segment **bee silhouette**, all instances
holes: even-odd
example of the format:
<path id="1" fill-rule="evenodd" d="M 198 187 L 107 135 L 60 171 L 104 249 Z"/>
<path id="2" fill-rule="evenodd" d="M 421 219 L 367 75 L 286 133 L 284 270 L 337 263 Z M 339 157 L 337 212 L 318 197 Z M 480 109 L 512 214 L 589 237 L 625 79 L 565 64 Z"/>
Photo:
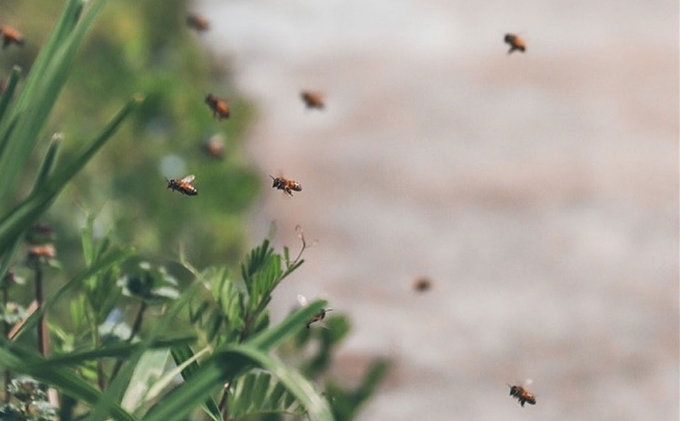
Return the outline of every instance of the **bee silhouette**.
<path id="1" fill-rule="evenodd" d="M 525 387 L 517 385 L 508 385 L 510 388 L 510 396 L 516 398 L 522 407 L 523 407 L 526 402 L 532 405 L 536 405 L 536 400 L 535 395 L 529 392 Z"/>
<path id="2" fill-rule="evenodd" d="M 293 196 L 292 191 L 301 192 L 302 188 L 301 184 L 295 181 L 287 179 L 281 176 L 277 177 L 276 178 L 270 175 L 273 181 L 272 187 L 283 191 L 290 196 Z"/>
<path id="3" fill-rule="evenodd" d="M 325 318 L 327 312 L 334 310 L 331 308 L 322 309 L 306 323 L 306 328 L 309 329 L 311 324 L 321 321 Z M 301 306 L 306 306 L 309 304 L 307 298 L 301 295 L 298 295 L 298 301 Z"/>
<path id="4" fill-rule="evenodd" d="M 229 105 L 228 107 L 226 100 L 219 98 L 212 94 L 208 94 L 205 99 L 206 104 L 210 107 L 213 112 L 213 116 L 220 120 L 224 118 L 228 118 L 230 115 Z"/>
<path id="5" fill-rule="evenodd" d="M 301 91 L 301 97 L 305 104 L 307 109 L 313 109 L 315 108 L 321 110 L 325 107 L 323 95 L 319 92 L 307 91 Z"/>
<path id="6" fill-rule="evenodd" d="M 196 14 L 188 14 L 186 21 L 187 26 L 199 32 L 207 31 L 210 26 L 210 22 L 203 16 Z"/>
<path id="7" fill-rule="evenodd" d="M 24 46 L 24 39 L 20 32 L 14 28 L 7 26 L 2 26 L 0 29 L 0 34 L 2 38 L 2 48 L 5 49 L 13 43 L 19 46 Z"/>
<path id="8" fill-rule="evenodd" d="M 508 54 L 510 54 L 517 50 L 524 53 L 526 49 L 526 44 L 524 39 L 515 34 L 509 33 L 504 36 L 504 42 L 508 44 L 510 47 Z"/>
<path id="9" fill-rule="evenodd" d="M 169 181 L 166 177 L 167 188 L 173 190 L 178 191 L 183 194 L 190 196 L 197 196 L 197 189 L 193 185 L 195 179 L 195 175 L 189 175 L 180 180 L 170 179 Z"/>

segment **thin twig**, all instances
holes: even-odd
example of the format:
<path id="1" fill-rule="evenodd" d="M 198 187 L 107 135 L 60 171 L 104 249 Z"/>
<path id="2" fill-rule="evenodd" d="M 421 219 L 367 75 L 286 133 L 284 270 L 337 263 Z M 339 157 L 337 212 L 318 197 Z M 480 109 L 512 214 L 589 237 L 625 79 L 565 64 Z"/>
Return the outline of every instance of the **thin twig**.
<path id="1" fill-rule="evenodd" d="M 146 310 L 148 305 L 146 301 L 142 301 L 139 311 L 136 316 L 131 330 L 130 335 L 126 341 L 127 343 L 131 343 L 134 338 L 139 332 L 141 329 L 144 314 Z M 115 378 L 123 364 L 123 359 L 118 359 L 112 371 L 109 381 L 111 382 Z"/>
<path id="2" fill-rule="evenodd" d="M 11 394 L 9 390 L 9 386 L 11 382 L 11 373 L 9 369 L 7 369 L 4 374 L 5 382 L 5 403 L 9 403 L 11 399 Z M 9 300 L 9 290 L 8 279 L 3 280 L 3 311 L 7 311 Z M 4 337 L 7 338 L 9 334 L 11 327 L 9 323 L 5 319 L 3 329 Z"/>
<path id="3" fill-rule="evenodd" d="M 221 414 L 222 414 L 223 420 L 224 421 L 229 421 L 228 404 L 228 395 L 230 386 L 232 381 L 228 381 L 230 382 L 225 383 L 224 387 L 223 394 L 218 407 Z"/>

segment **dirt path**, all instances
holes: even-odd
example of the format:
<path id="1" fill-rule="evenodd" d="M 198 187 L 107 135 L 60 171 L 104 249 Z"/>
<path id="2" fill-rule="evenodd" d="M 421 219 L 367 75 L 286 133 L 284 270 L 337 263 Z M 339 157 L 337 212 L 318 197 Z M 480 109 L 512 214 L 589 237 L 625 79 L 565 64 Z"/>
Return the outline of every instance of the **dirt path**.
<path id="1" fill-rule="evenodd" d="M 295 302 L 295 295 L 324 296 L 355 321 L 353 335 L 341 352 L 339 374 L 350 382 L 373 355 L 389 355 L 396 363 L 387 386 L 362 415 L 361 420 L 602 420 L 678 419 L 678 98 L 677 5 L 662 1 L 640 2 L 532 1 L 519 4 L 499 1 L 331 0 L 203 0 L 201 10 L 211 15 L 214 30 L 206 38 L 217 54 L 228 54 L 239 89 L 256 102 L 261 114 L 247 141 L 250 154 L 265 175 L 280 170 L 304 184 L 304 191 L 291 199 L 270 190 L 252 219 L 253 239 L 261 238 L 275 218 L 281 243 L 295 244 L 294 227 L 299 223 L 320 244 L 308 251 L 305 267 L 274 297 L 281 315 Z M 509 398 L 506 383 L 532 377 L 539 404 L 524 410 Z M 328 96 L 325 112 L 305 112 L 298 96 L 300 88 L 322 89 Z M 507 57 L 501 36 L 510 29 L 528 38 L 528 54 Z M 434 291 L 418 297 L 410 289 L 412 280 L 423 275 L 437 282 Z"/>

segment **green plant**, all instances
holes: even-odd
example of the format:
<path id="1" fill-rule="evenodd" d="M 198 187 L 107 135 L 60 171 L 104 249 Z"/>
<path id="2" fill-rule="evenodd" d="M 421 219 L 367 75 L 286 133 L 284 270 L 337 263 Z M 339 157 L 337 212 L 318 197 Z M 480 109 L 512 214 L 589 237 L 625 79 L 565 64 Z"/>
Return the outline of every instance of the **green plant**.
<path id="1" fill-rule="evenodd" d="M 51 418 L 55 409 L 61 419 L 169 421 L 187 419 L 199 406 L 207 417 L 216 420 L 293 414 L 323 421 L 339 414 L 303 373 L 310 369 L 289 364 L 271 354 L 306 328 L 307 322 L 327 304 L 320 300 L 298 309 L 278 324 L 270 327 L 268 308 L 274 289 L 303 264 L 302 251 L 293 261 L 287 248 L 278 255 L 267 240 L 250 252 L 241 265 L 240 278 L 231 277 L 226 267 L 195 268 L 186 257 L 166 265 L 135 255 L 131 248 L 119 245 L 113 234 L 95 235 L 95 217 L 88 217 L 81 238 L 85 266 L 72 276 L 70 266 L 64 267 L 66 282 L 53 286 L 50 293 L 44 292 L 51 273 L 43 269 L 56 263 L 50 230 L 37 223 L 63 189 L 79 173 L 140 103 L 141 97 L 131 99 L 96 138 L 84 146 L 84 150 L 65 159 L 66 164 L 57 164 L 56 156 L 62 142 L 61 134 L 51 138 L 31 191 L 13 207 L 6 205 L 19 194 L 19 180 L 25 176 L 31 154 L 39 146 L 47 120 L 71 71 L 77 50 L 106 0 L 69 0 L 54 30 L 33 65 L 22 89 L 18 93 L 19 68 L 14 68 L 0 103 L 0 175 L 7 181 L 0 186 L 0 277 L 3 296 L 2 319 L 5 334 L 0 337 L 0 367 L 5 370 L 5 405 L 0 416 Z M 10 293 L 20 278 L 8 270 L 13 266 L 35 282 L 35 304 L 31 311 L 12 303 Z M 16 255 L 24 238 L 32 245 L 23 266 Z M 349 397 L 350 407 L 358 408 L 372 387 Z M 67 308 L 70 318 L 47 321 L 45 316 L 60 309 Z M 138 309 L 130 325 L 122 313 L 125 307 Z M 16 383 L 19 375 L 33 378 Z M 54 339 L 52 349 L 47 345 L 50 338 Z"/>

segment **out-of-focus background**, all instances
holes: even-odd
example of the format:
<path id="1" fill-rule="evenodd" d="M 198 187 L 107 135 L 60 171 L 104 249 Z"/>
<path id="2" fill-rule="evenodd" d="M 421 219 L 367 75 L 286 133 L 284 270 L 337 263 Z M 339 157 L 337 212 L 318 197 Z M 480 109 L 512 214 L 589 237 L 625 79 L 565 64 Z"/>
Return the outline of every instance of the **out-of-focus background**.
<path id="1" fill-rule="evenodd" d="M 490 1 L 238 0 L 200 0 L 196 8 L 212 20 L 212 29 L 204 38 L 216 56 L 228 58 L 236 87 L 256 105 L 257 120 L 246 135 L 246 149 L 261 174 L 281 174 L 299 181 L 305 189 L 291 199 L 271 190 L 254 208 L 249 230 L 253 242 L 265 235 L 275 219 L 280 243 L 295 244 L 294 226 L 301 224 L 308 239 L 319 239 L 318 245 L 306 252 L 307 264 L 274 297 L 281 315 L 293 305 L 297 294 L 330 298 L 333 307 L 351 315 L 355 328 L 336 365 L 336 372 L 350 385 L 373 356 L 390 356 L 394 363 L 386 384 L 361 418 L 367 420 L 457 419 L 480 420 L 677 420 L 678 414 L 678 4 L 670 1 Z M 522 408 L 509 398 L 506 383 L 534 379 L 530 389 L 538 395 L 538 405 Z M 302 88 L 326 93 L 325 111 L 305 110 L 298 96 Z M 502 40 L 505 32 L 517 32 L 527 40 L 527 53 L 508 55 Z M 434 282 L 434 290 L 418 296 L 411 288 L 415 278 L 425 276 Z"/>
<path id="2" fill-rule="evenodd" d="M 317 0 L 120 0 L 109 2 L 79 54 L 79 59 L 31 165 L 37 168 L 52 132 L 64 132 L 62 156 L 73 156 L 136 91 L 147 95 L 143 106 L 57 200 L 44 220 L 58 235 L 54 245 L 65 270 L 49 272 L 48 293 L 61 285 L 82 262 L 80 231 L 88 214 L 96 213 L 96 237 L 111 229 L 122 244 L 135 246 L 140 257 L 161 265 L 184 251 L 194 266 L 235 265 L 250 246 L 260 243 L 276 220 L 276 245 L 298 246 L 295 227 L 301 224 L 308 242 L 319 241 L 304 253 L 307 262 L 274 292 L 274 323 L 296 305 L 296 295 L 327 298 L 336 312 L 350 316 L 353 328 L 334 360 L 332 378 L 354 388 L 376 358 L 387 357 L 393 362 L 386 380 L 359 418 L 365 420 L 665 420 L 678 418 L 678 210 L 678 3 L 667 1 L 567 1 Z M 16 63 L 28 71 L 62 7 L 62 2 L 13 0 L 2 3 L 2 23 L 20 28 L 27 45 L 0 51 L 2 76 Z M 178 178 L 195 173 L 200 194 L 191 199 L 166 190 L 163 177 Z M 539 403 L 522 408 L 508 396 L 507 384 L 529 380 Z M 231 119 L 216 122 L 203 102 L 208 91 L 229 99 Z M 292 198 L 272 189 L 268 175 L 286 175 L 305 187 Z M 301 89 L 320 90 L 327 96 L 325 110 L 306 110 L 299 96 Z M 186 12 L 200 12 L 211 20 L 211 31 L 198 34 L 185 27 Z M 527 40 L 527 53 L 507 55 L 504 33 L 516 32 Z M 423 277 L 432 281 L 432 291 L 416 293 L 412 282 Z M 68 326 L 68 306 L 58 306 L 50 317 Z M 17 201 L 30 189 L 35 171 L 27 171 Z M 12 297 L 29 303 L 30 291 Z M 205 149 L 212 140 L 221 151 Z"/>

